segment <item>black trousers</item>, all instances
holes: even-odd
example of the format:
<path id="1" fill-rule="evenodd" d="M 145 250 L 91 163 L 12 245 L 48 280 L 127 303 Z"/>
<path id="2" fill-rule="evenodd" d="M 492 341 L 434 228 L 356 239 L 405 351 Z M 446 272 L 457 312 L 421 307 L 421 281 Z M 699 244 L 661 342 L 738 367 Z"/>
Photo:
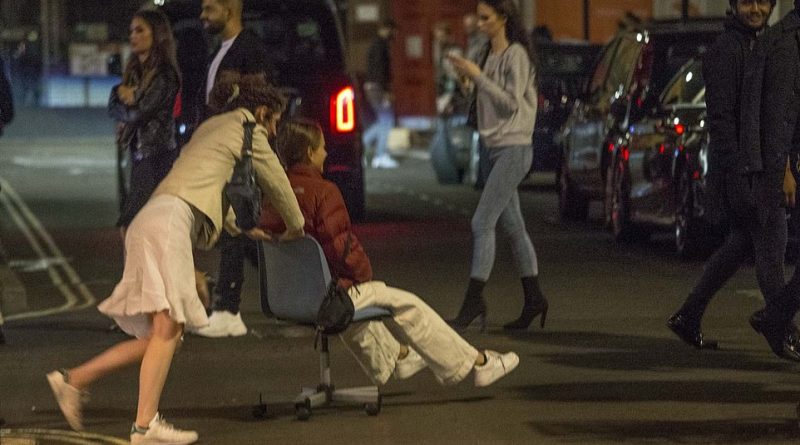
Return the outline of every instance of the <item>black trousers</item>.
<path id="1" fill-rule="evenodd" d="M 767 310 L 771 309 L 776 314 L 783 314 L 791 308 L 786 305 L 784 293 L 785 286 L 784 261 L 787 239 L 787 229 L 785 209 L 778 207 L 767 211 L 762 220 L 754 216 L 747 219 L 737 218 L 732 222 L 733 226 L 724 243 L 705 264 L 703 274 L 690 294 L 680 311 L 686 317 L 699 321 L 712 298 L 740 267 L 745 259 L 754 256 L 758 283 L 767 303 Z M 800 277 L 795 274 L 798 288 L 800 290 Z"/>
<path id="2" fill-rule="evenodd" d="M 220 250 L 220 260 L 218 280 L 215 288 L 213 310 L 218 311 L 226 310 L 234 314 L 238 313 L 240 309 L 242 286 L 244 279 L 244 269 L 245 259 L 249 260 L 254 267 L 258 268 L 258 243 L 244 235 L 232 236 L 225 231 L 223 231 L 218 242 L 218 246 Z"/>

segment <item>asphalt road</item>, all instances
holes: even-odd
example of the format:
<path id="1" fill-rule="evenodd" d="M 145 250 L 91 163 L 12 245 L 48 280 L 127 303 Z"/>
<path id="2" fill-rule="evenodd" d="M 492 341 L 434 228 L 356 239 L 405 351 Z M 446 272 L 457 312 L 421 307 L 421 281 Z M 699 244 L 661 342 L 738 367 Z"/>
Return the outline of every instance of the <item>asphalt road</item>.
<path id="1" fill-rule="evenodd" d="M 762 305 L 751 266 L 742 269 L 709 307 L 704 326 L 707 335 L 720 341 L 720 351 L 694 351 L 675 340 L 664 325 L 701 272 L 702 264 L 675 258 L 667 235 L 634 245 L 616 245 L 599 225 L 599 207 L 593 208 L 591 222 L 562 224 L 556 221 L 556 195 L 543 183 L 521 188 L 521 203 L 539 258 L 541 282 L 551 306 L 546 326 L 510 336 L 499 327 L 516 316 L 521 307 L 521 289 L 507 245 L 500 236 L 496 267 L 486 289 L 490 327 L 484 334 L 472 329 L 464 336 L 479 348 L 516 351 L 522 359 L 518 370 L 488 389 L 474 389 L 468 380 L 454 387 L 440 387 L 427 371 L 407 381 L 391 382 L 383 389 L 383 411 L 372 418 L 356 407 L 317 410 L 308 422 L 297 422 L 290 402 L 301 385 L 316 385 L 318 375 L 311 331 L 271 321 L 260 313 L 254 271 L 249 270 L 242 316 L 251 331 L 243 338 L 213 340 L 187 336 L 174 362 L 162 401 L 162 413 L 179 427 L 197 429 L 204 444 L 321 443 L 435 444 L 650 443 L 796 443 L 800 436 L 795 408 L 800 399 L 798 366 L 773 358 L 764 341 L 747 326 L 747 316 Z M 7 345 L 0 347 L 0 445 L 32 443 L 30 437 L 47 437 L 38 443 L 118 443 L 102 437 L 125 439 L 135 413 L 137 369 L 125 370 L 95 384 L 85 418 L 91 435 L 70 436 L 43 376 L 52 369 L 75 365 L 126 337 L 109 329 L 111 323 L 93 308 L 110 292 L 122 272 L 121 242 L 113 226 L 116 214 L 113 142 L 98 114 L 89 114 L 62 135 L 33 127 L 0 138 L 0 267 L 12 271 L 25 291 L 27 307 L 4 313 Z M 368 170 L 368 221 L 355 229 L 370 255 L 376 278 L 417 293 L 446 318 L 455 315 L 467 282 L 471 244 L 469 217 L 480 195 L 466 186 L 439 186 L 427 161 L 406 158 L 397 170 Z M 333 343 L 333 375 L 338 386 L 365 385 L 368 379 L 338 342 Z M 267 419 L 255 420 L 250 412 L 261 396 L 268 407 Z M 215 252 L 197 257 L 204 269 L 216 270 Z M 78 128 L 89 125 L 96 129 L 82 135 Z"/>

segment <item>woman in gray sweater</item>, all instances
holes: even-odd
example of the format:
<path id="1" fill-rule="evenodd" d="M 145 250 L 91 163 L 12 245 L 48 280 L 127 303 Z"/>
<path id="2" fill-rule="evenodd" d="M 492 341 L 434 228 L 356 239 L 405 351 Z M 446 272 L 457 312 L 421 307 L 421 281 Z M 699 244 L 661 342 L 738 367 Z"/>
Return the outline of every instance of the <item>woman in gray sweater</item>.
<path id="1" fill-rule="evenodd" d="M 485 328 L 486 316 L 486 305 L 482 297 L 483 288 L 491 273 L 495 258 L 495 241 L 497 224 L 508 235 L 524 292 L 524 304 L 522 313 L 518 319 L 503 326 L 507 330 L 525 330 L 537 315 L 541 315 L 541 328 L 545 323 L 549 303 L 539 288 L 537 258 L 521 213 L 517 188 L 528 172 L 533 159 L 532 140 L 537 108 L 537 94 L 535 84 L 535 70 L 530 57 L 528 41 L 515 4 L 512 0 L 481 0 L 477 5 L 478 27 L 489 38 L 488 52 L 482 67 L 458 55 L 448 56 L 459 74 L 475 85 L 478 131 L 489 156 L 490 172 L 471 223 L 473 235 L 473 252 L 470 279 L 465 298 L 457 317 L 450 323 L 456 328 L 464 329 L 477 318 Z"/>

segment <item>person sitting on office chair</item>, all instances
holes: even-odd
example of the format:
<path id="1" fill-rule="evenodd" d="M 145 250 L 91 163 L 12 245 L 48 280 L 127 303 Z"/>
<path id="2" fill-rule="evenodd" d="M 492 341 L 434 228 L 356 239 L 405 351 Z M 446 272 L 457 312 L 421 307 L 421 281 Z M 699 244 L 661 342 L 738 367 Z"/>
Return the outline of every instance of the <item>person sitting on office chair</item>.
<path id="1" fill-rule="evenodd" d="M 327 153 L 321 127 L 312 121 L 298 119 L 285 123 L 279 131 L 276 146 L 278 155 L 285 167 L 305 220 L 305 232 L 320 243 L 333 276 L 337 277 L 339 285 L 347 289 L 356 310 L 369 306 L 385 307 L 394 314 L 385 320 L 354 323 L 340 336 L 376 384 L 384 384 L 393 375 L 400 380 L 410 377 L 426 367 L 430 368 L 439 382 L 445 385 L 457 384 L 473 370 L 475 387 L 488 386 L 515 369 L 520 361 L 514 352 L 500 353 L 487 350 L 479 351 L 457 334 L 438 314 L 416 295 L 404 290 L 391 287 L 380 281 L 373 281 L 371 265 L 364 249 L 351 230 L 351 221 L 341 194 L 334 183 L 324 179 L 322 174 Z M 267 233 L 281 233 L 285 227 L 278 213 L 267 204 L 262 210 L 260 226 Z"/>

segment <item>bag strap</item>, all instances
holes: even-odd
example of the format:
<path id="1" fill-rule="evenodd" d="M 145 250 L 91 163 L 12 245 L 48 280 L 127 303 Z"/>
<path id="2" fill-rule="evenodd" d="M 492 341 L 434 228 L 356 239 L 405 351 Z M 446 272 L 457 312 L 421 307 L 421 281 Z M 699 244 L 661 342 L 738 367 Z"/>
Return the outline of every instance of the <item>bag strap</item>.
<path id="1" fill-rule="evenodd" d="M 253 135 L 254 128 L 256 123 L 248 120 L 243 123 L 244 135 L 243 140 L 242 153 L 241 155 L 243 160 L 247 158 L 251 158 L 253 151 L 252 147 Z"/>

